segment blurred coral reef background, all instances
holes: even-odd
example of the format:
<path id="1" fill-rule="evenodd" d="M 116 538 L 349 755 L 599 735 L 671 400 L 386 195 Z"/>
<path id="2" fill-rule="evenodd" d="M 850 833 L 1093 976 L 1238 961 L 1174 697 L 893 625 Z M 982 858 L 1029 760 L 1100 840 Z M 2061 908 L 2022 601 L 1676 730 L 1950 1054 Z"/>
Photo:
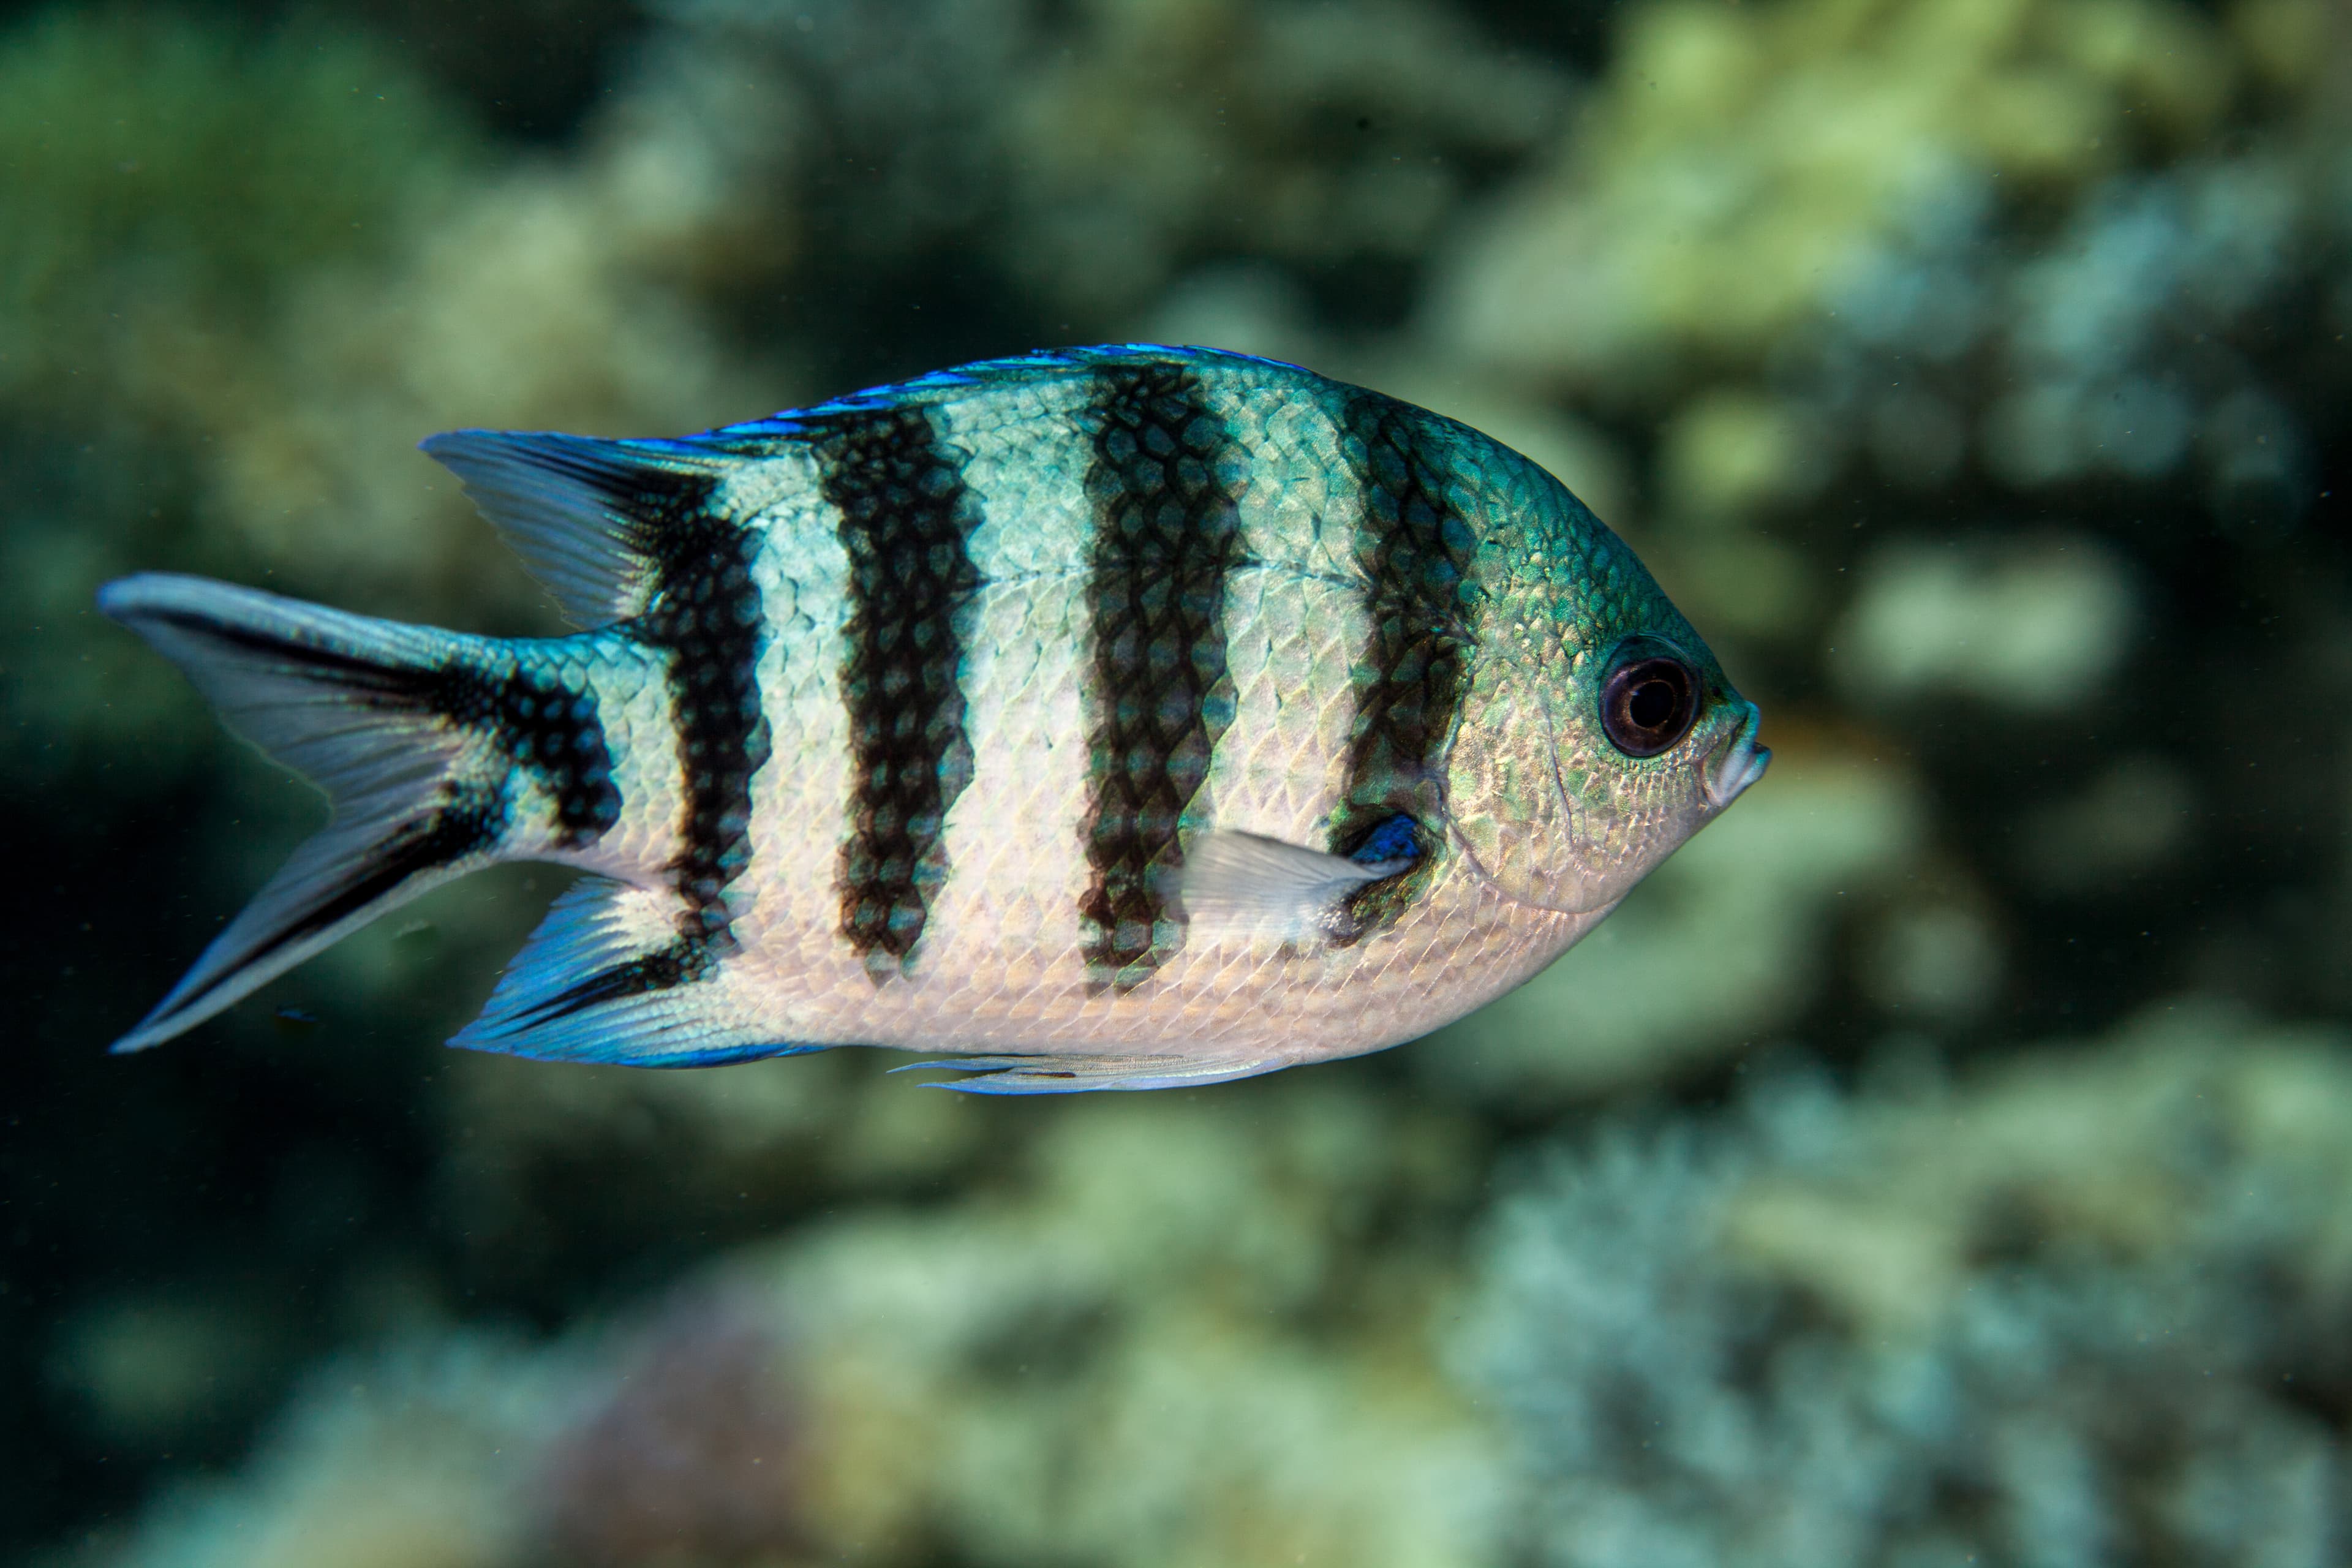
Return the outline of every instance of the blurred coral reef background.
<path id="1" fill-rule="evenodd" d="M 2340 1563 L 2352 1552 L 2352 15 L 2333 0 L 640 0 L 205 5 L 0 9 L 0 758 L 16 878 L 0 960 L 14 1013 L 0 1148 L 0 1554 L 52 1568 L 743 1568 L 799 1563 L 1611 1568 Z M 173 1048 L 126 1063 L 100 1054 L 315 819 L 315 803 L 222 735 L 179 678 L 89 609 L 95 584 L 130 568 L 194 569 L 375 612 L 503 633 L 551 629 L 553 611 L 414 442 L 458 425 L 681 433 L 992 353 L 1126 338 L 1202 342 L 1289 358 L 1456 414 L 1549 464 L 1636 546 L 1765 712 L 1773 773 L 1555 968 L 1475 1016 L 1385 1056 L 1198 1091 L 1011 1104 L 920 1091 L 860 1052 L 674 1075 L 539 1066 L 442 1051 L 561 879 L 518 868 L 437 893 Z"/>

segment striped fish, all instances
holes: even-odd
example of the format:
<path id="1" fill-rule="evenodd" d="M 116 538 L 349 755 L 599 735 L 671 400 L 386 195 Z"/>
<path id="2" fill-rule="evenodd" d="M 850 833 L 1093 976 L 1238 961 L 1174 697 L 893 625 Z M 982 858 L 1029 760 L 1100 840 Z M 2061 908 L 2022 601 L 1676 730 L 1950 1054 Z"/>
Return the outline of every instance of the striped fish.
<path id="1" fill-rule="evenodd" d="M 1285 364 L 1207 350 L 1126 345 L 992 361 L 679 440 L 461 430 L 425 441 L 582 631 L 558 639 L 498 639 L 375 620 L 196 578 L 143 574 L 105 586 L 99 605 L 181 666 L 239 731 L 326 790 L 334 814 L 116 1049 L 140 1050 L 190 1028 L 366 921 L 436 885 L 497 861 L 544 860 L 581 870 L 455 1045 L 551 1059 L 689 1067 L 857 1043 L 952 1055 L 960 1087 L 1007 1092 L 1198 1084 L 1380 1048 L 1431 1030 L 1527 979 L 1598 922 L 1635 881 L 1763 772 L 1756 714 L 1630 552 L 1553 478 L 1514 452 L 1443 416 Z"/>

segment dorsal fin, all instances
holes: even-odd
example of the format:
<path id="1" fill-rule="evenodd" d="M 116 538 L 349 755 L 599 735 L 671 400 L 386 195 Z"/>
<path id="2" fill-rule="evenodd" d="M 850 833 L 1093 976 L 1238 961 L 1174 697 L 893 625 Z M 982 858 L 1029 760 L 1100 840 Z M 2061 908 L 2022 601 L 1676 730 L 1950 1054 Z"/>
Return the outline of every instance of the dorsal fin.
<path id="1" fill-rule="evenodd" d="M 841 416 L 934 403 L 996 385 L 1089 375 L 1109 367 L 1172 363 L 1257 365 L 1309 374 L 1286 363 L 1217 349 L 1145 343 L 1129 343 L 1041 350 L 934 371 L 903 381 L 875 385 L 803 407 L 788 408 L 764 417 L 718 427 L 701 436 L 680 438 L 680 446 L 708 445 L 719 450 L 740 450 L 741 444 L 808 437 Z"/>
<path id="2" fill-rule="evenodd" d="M 436 435 L 421 443 L 421 448 L 458 476 L 468 496 L 575 625 L 593 627 L 642 614 L 650 590 L 652 552 L 662 530 L 706 507 L 719 478 L 719 454 L 698 451 L 688 442 L 613 440 L 561 434 L 466 429 Z"/>
<path id="3" fill-rule="evenodd" d="M 962 365 L 691 437 L 646 440 L 606 439 L 555 433 L 461 429 L 427 437 L 420 447 L 458 475 L 467 494 L 574 623 L 590 628 L 637 616 L 646 607 L 650 552 L 666 523 L 692 516 L 709 502 L 728 462 L 772 453 L 780 443 L 814 439 L 842 416 L 934 401 L 996 383 L 1090 374 L 1105 366 L 1171 361 L 1288 365 L 1216 350 L 1143 343 L 1052 350 Z"/>

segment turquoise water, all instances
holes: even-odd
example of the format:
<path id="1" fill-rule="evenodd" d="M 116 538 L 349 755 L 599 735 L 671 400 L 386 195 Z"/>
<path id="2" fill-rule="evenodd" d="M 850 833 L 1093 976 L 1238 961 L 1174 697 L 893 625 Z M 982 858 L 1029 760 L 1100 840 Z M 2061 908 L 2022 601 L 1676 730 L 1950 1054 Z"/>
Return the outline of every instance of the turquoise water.
<path id="1" fill-rule="evenodd" d="M 19 879 L 0 949 L 14 1018 L 0 1125 L 0 1552 L 33 1563 L 684 1564 L 2324 1563 L 2352 1550 L 2352 1372 L 2336 1329 L 2352 1300 L 2352 581 L 2344 525 L 2352 363 L 2352 38 L 2326 0 L 1764 0 L 1533 8 L 1143 1 L 674 5 L 10 6 L 0 17 L 0 756 Z M 414 443 L 455 426 L 682 433 L 989 353 L 1141 338 L 1288 358 L 1463 417 L 1549 465 L 1633 544 L 1763 711 L 1773 771 L 1552 971 L 1439 1036 L 1370 1058 L 1195 1091 L 1001 1104 L 919 1091 L 863 1052 L 674 1075 L 547 1067 L 444 1051 L 563 879 L 514 868 L 436 893 L 156 1053 L 103 1055 L 317 817 L 311 795 L 223 735 L 180 678 L 89 608 L 98 583 L 140 567 L 198 571 L 371 612 L 496 633 L 552 629 L 553 609 Z"/>

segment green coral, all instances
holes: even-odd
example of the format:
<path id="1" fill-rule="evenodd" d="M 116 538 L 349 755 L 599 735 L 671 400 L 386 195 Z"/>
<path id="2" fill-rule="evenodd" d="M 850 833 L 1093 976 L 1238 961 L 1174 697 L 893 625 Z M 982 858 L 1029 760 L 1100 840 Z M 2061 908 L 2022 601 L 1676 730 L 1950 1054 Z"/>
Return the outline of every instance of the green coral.
<path id="1" fill-rule="evenodd" d="M 720 0 L 691 0 L 673 9 L 682 35 L 655 74 L 664 92 L 741 100 L 755 135 L 711 132 L 740 190 L 792 189 L 833 238 L 834 254 L 813 257 L 809 273 L 835 289 L 856 289 L 874 268 L 912 290 L 940 287 L 933 258 L 989 312 L 1024 294 L 1038 314 L 1089 338 L 1114 332 L 1192 266 L 1238 255 L 1276 257 L 1305 273 L 1380 280 L 1384 270 L 1412 270 L 1435 247 L 1465 197 L 1557 122 L 1567 83 L 1549 64 L 1499 48 L 1446 7 L 1387 0 L 1342 13 L 1286 0 L 1092 0 L 1062 8 L 920 0 L 886 9 L 824 0 L 793 9 Z M 833 165 L 845 160 L 868 177 L 844 181 Z M 961 276 L 984 261 L 993 277 Z"/>
<path id="2" fill-rule="evenodd" d="M 1485 1426 L 1439 1373 L 1430 1349 L 1453 1214 L 1469 1199 L 1460 1124 L 1323 1084 L 1226 1104 L 1108 1097 L 1060 1110 L 1013 1108 L 1047 1123 L 1003 1182 L 925 1209 L 864 1208 L 726 1258 L 621 1329 L 576 1328 L 562 1342 L 527 1353 L 469 1338 L 341 1364 L 317 1379 L 248 1475 L 154 1515 L 113 1562 L 126 1568 L 306 1560 L 402 1568 L 529 1564 L 560 1542 L 567 1561 L 929 1563 L 942 1540 L 972 1564 L 1121 1563 L 1203 1568 L 1318 1561 L 1421 1568 L 1490 1562 L 1498 1476 Z M 667 1507 L 614 1498 L 630 1467 L 673 1466 L 681 1453 L 709 1461 L 676 1479 Z M 734 1390 L 674 1407 L 638 1387 L 657 1368 L 667 1383 Z M 956 1100 L 958 1113 L 1001 1123 L 1003 1108 Z M 754 1431 L 770 1463 L 749 1465 L 741 1446 Z"/>
<path id="3" fill-rule="evenodd" d="M 92 376 L 88 356 L 116 354 L 110 377 L 138 376 L 141 361 L 171 347 L 201 355 L 205 337 L 262 306 L 289 274 L 380 257 L 478 153 L 462 121 L 401 59 L 356 37 L 309 27 L 243 37 L 169 11 L 55 9 L 0 33 L 0 392 L 96 411 L 107 376 Z"/>
<path id="4" fill-rule="evenodd" d="M 1538 1563 L 1577 1568 L 1738 1562 L 1764 1565 L 2042 1563 L 2324 1563 L 2352 1541 L 2344 1353 L 2330 1326 L 2352 1300 L 2343 1205 L 2352 1191 L 2352 1059 L 2340 1035 L 2266 1027 L 2228 1011 L 2181 1004 L 2086 1051 L 2048 1050 L 1979 1079 L 1845 1101 L 1816 1086 L 1781 1084 L 1739 1116 L 1642 1131 L 1619 1124 L 1535 1164 L 1494 1219 L 1475 1307 L 1454 1339 L 1458 1366 L 1509 1415 L 1522 1545 Z"/>
<path id="5" fill-rule="evenodd" d="M 449 481 L 411 448 L 421 437 L 461 423 L 662 431 L 699 427 L 786 400 L 780 377 L 723 353 L 680 281 L 689 258 L 730 222 L 686 150 L 656 138 L 613 145 L 556 168 L 496 156 L 463 116 L 382 42 L 305 27 L 244 36 L 169 13 L 58 11 L 0 36 L 0 411 L 19 476 L 0 638 L 11 719 L 38 738 L 17 760 L 50 768 L 145 737 L 155 784 L 202 763 L 207 723 L 185 707 L 179 684 L 88 613 L 98 583 L 142 566 L 205 570 L 411 618 L 501 619 L 507 631 L 552 625 L 546 605 Z"/>
<path id="6" fill-rule="evenodd" d="M 1969 177 L 1992 176 L 2058 191 L 2203 137 L 2228 107 L 2235 71 L 2224 37 L 2192 10 L 2159 0 L 1810 0 L 1740 9 L 1682 0 L 1630 12 L 1612 73 L 1544 190 L 1505 209 L 1454 285 L 1451 325 L 1472 353 L 1602 395 L 1621 397 L 1675 385 L 1697 367 L 1752 365 L 1790 331 L 1816 321 L 1848 270 Z"/>
<path id="7" fill-rule="evenodd" d="M 246 37 L 167 12 L 59 9 L 19 22 L 0 35 L 0 405 L 15 468 L 0 645 L 12 719 L 49 746 L 79 734 L 173 736 L 163 753 L 186 751 L 202 731 L 171 715 L 171 689 L 110 638 L 89 636 L 89 595 L 99 580 L 136 564 L 228 563 L 235 553 L 196 535 L 186 485 L 210 427 L 268 374 L 265 326 L 292 279 L 382 258 L 469 163 L 476 148 L 461 120 L 395 58 L 354 37 L 306 27 Z"/>

